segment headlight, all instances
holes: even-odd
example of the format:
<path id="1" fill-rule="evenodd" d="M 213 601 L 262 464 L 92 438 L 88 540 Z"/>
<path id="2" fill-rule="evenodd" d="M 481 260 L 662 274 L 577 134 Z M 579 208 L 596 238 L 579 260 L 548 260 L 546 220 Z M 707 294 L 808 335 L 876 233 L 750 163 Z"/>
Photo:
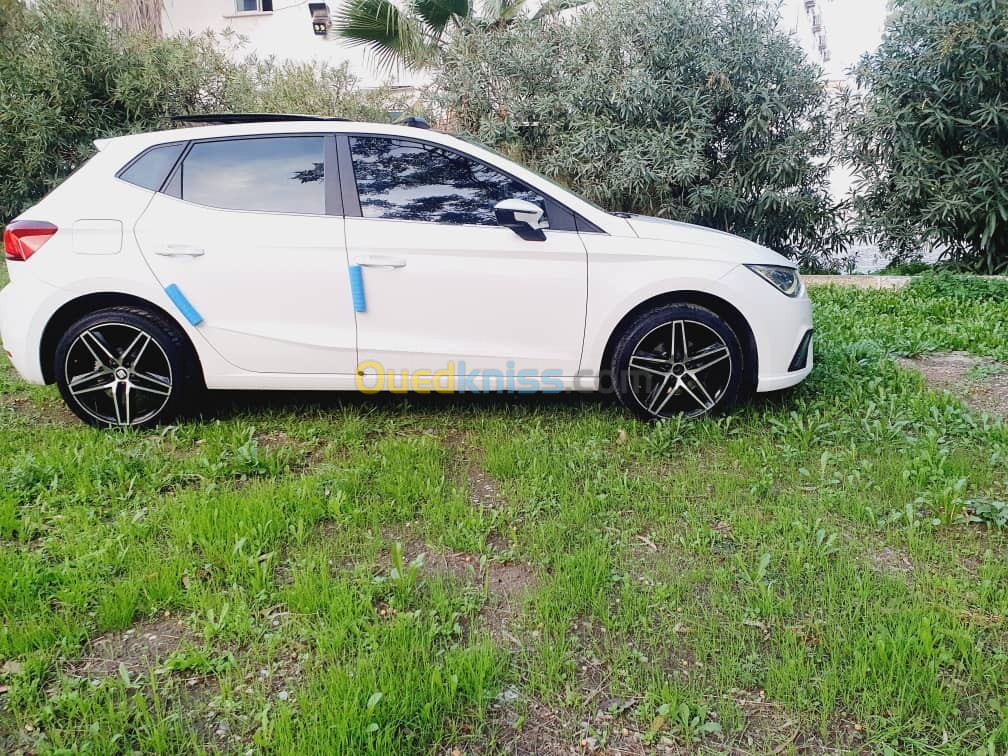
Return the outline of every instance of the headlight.
<path id="1" fill-rule="evenodd" d="M 798 296 L 803 288 L 797 269 L 785 266 L 750 264 L 746 264 L 745 266 L 768 282 L 785 295 L 792 298 Z"/>

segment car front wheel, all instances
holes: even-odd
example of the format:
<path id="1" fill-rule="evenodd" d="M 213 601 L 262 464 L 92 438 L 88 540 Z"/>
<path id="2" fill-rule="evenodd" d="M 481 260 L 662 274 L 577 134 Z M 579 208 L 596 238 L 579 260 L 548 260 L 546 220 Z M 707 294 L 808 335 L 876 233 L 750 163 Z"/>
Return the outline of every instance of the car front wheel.
<path id="1" fill-rule="evenodd" d="M 738 399 L 742 378 L 742 352 L 739 340 L 732 328 L 718 315 L 709 309 L 693 304 L 662 305 L 640 315 L 630 323 L 616 345 L 610 367 L 617 396 L 627 409 L 643 419 L 660 419 L 677 415 L 691 418 L 728 411 Z"/>
<path id="2" fill-rule="evenodd" d="M 54 366 L 57 385 L 68 407 L 85 422 L 102 427 L 147 427 L 169 422 L 188 406 L 197 388 L 195 360 L 185 338 L 176 325 L 160 315 L 133 307 L 114 307 L 91 314 L 79 320 L 70 327 L 57 346 Z"/>

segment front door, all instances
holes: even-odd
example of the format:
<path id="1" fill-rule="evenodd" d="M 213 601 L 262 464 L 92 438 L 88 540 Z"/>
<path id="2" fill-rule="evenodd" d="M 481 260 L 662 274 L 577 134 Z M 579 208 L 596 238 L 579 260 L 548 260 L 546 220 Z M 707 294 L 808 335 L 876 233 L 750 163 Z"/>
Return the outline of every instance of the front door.
<path id="1" fill-rule="evenodd" d="M 164 193 L 157 193 L 135 227 L 137 238 L 145 257 L 162 286 L 175 285 L 203 319 L 198 330 L 227 361 L 247 371 L 284 373 L 352 374 L 356 364 L 356 333 L 347 266 L 343 217 L 326 214 L 325 167 L 326 142 L 333 136 L 297 135 L 205 141 L 193 144 Z"/>
<path id="2" fill-rule="evenodd" d="M 365 310 L 357 314 L 359 362 L 380 364 L 384 371 L 442 371 L 452 367 L 456 376 L 493 372 L 505 377 L 523 372 L 550 377 L 574 376 L 580 364 L 585 322 L 587 260 L 585 247 L 575 231 L 545 230 L 545 241 L 530 241 L 495 223 L 494 203 L 513 196 L 546 206 L 544 198 L 531 188 L 477 160 L 438 145 L 392 137 L 353 136 L 348 139 L 361 216 L 345 218 L 349 264 L 361 266 Z"/>

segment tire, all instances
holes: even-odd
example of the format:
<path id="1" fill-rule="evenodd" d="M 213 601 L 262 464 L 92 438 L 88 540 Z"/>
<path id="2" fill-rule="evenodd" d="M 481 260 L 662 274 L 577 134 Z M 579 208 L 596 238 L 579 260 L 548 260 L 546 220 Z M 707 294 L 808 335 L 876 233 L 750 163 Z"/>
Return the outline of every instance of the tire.
<path id="1" fill-rule="evenodd" d="M 62 337 L 55 352 L 54 373 L 59 390 L 68 407 L 85 422 L 98 427 L 123 427 L 146 428 L 167 423 L 190 408 L 203 387 L 197 359 L 188 341 L 176 324 L 162 315 L 136 307 L 120 306 L 101 310 L 77 320 Z"/>
<path id="2" fill-rule="evenodd" d="M 645 420 L 655 420 L 679 415 L 691 418 L 723 413 L 731 409 L 738 400 L 743 378 L 743 354 L 738 336 L 722 318 L 707 308 L 691 304 L 661 305 L 639 315 L 628 324 L 613 349 L 610 370 L 617 397 L 630 412 Z"/>

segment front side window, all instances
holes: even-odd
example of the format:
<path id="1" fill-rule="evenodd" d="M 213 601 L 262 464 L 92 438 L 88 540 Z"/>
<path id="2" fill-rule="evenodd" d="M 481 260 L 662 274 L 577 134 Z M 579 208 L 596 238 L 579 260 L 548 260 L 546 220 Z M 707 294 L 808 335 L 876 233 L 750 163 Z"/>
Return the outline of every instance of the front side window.
<path id="1" fill-rule="evenodd" d="M 323 138 L 319 136 L 254 138 L 195 143 L 183 161 L 180 176 L 180 196 L 185 201 L 217 208 L 240 210 L 305 214 L 325 214 L 324 159 Z"/>
<path id="2" fill-rule="evenodd" d="M 528 200 L 546 209 L 544 198 L 526 185 L 478 161 L 442 147 L 403 139 L 383 137 L 350 137 L 353 166 L 363 217 L 370 218 L 422 221 L 449 224 L 497 225 L 493 206 L 499 201 L 510 198 Z"/>

